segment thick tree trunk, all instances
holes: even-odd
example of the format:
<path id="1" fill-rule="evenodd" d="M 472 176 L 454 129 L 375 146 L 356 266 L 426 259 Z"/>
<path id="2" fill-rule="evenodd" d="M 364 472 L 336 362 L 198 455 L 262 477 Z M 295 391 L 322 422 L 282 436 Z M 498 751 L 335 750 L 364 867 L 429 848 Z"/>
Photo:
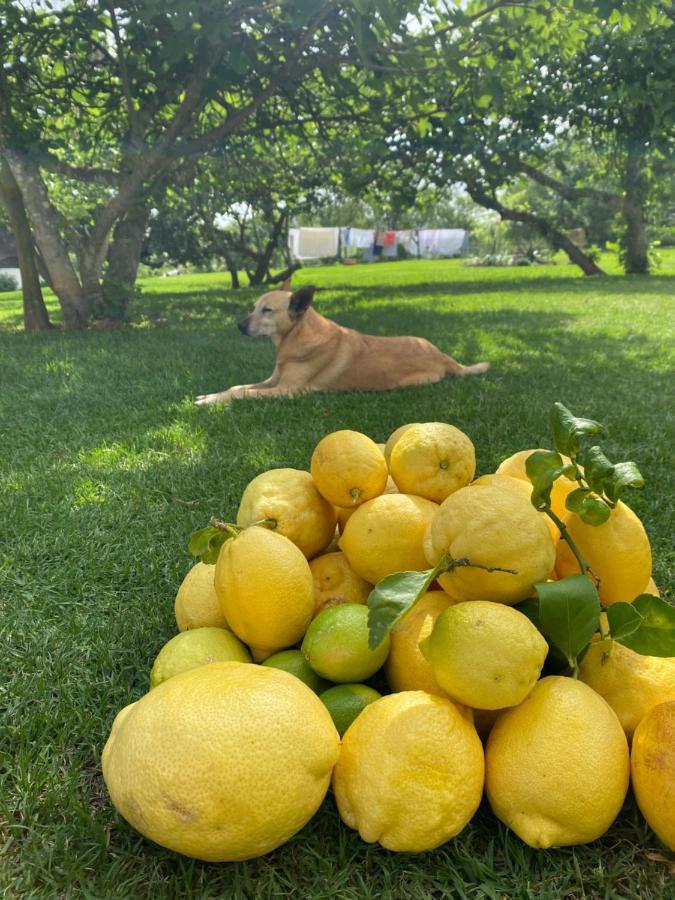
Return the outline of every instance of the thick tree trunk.
<path id="1" fill-rule="evenodd" d="M 132 206 L 127 215 L 116 224 L 107 256 L 107 267 L 103 282 L 103 293 L 106 316 L 119 319 L 126 318 L 127 307 L 132 297 L 137 276 L 149 213 L 148 203 L 141 201 Z"/>
<path id="2" fill-rule="evenodd" d="M 91 307 L 80 283 L 59 230 L 56 212 L 49 199 L 47 189 L 36 165 L 20 153 L 11 149 L 5 149 L 5 156 L 20 189 L 40 253 L 49 273 L 51 285 L 60 302 L 67 328 L 84 328 L 91 313 Z"/>
<path id="3" fill-rule="evenodd" d="M 12 233 L 16 242 L 22 285 L 24 326 L 26 332 L 45 330 L 52 328 L 42 294 L 36 262 L 33 238 L 19 187 L 7 163 L 0 156 L 0 202 L 5 209 L 8 216 Z"/>
<path id="4" fill-rule="evenodd" d="M 228 271 L 230 275 L 231 279 L 231 286 L 232 290 L 240 288 L 240 284 L 238 271 L 236 267 L 232 267 L 228 266 Z"/>
<path id="5" fill-rule="evenodd" d="M 644 171 L 643 155 L 629 150 L 624 175 L 624 197 L 622 211 L 626 227 L 624 242 L 624 269 L 627 274 L 649 274 L 648 240 L 645 217 L 645 207 L 648 194 L 648 183 Z"/>
<path id="6" fill-rule="evenodd" d="M 541 236 L 551 243 L 554 249 L 562 249 L 573 264 L 577 265 L 588 276 L 606 274 L 602 269 L 561 231 L 547 221 L 531 212 L 511 209 L 503 206 L 494 196 L 473 185 L 467 185 L 468 192 L 474 201 L 499 213 L 502 218 L 506 220 L 525 223 L 535 227 Z"/>

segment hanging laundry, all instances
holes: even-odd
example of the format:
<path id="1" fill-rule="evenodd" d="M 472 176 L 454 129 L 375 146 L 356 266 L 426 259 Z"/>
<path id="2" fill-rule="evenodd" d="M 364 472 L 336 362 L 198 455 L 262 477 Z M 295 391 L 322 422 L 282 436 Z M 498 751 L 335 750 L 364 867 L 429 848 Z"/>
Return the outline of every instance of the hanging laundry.
<path id="1" fill-rule="evenodd" d="M 402 246 L 409 255 L 417 257 L 419 250 L 419 239 L 417 230 L 401 230 L 396 232 L 397 243 Z"/>
<path id="2" fill-rule="evenodd" d="M 449 257 L 458 256 L 465 252 L 468 244 L 468 233 L 463 229 L 420 229 L 419 234 L 419 243 L 421 256 L 444 256 Z"/>
<path id="3" fill-rule="evenodd" d="M 375 233 L 374 242 L 374 246 L 382 248 L 384 246 L 385 232 L 378 230 Z"/>
<path id="4" fill-rule="evenodd" d="M 396 244 L 396 231 L 387 231 L 384 233 L 383 244 L 384 247 L 390 247 Z"/>
<path id="5" fill-rule="evenodd" d="M 294 237 L 294 244 L 290 244 L 291 233 L 296 231 L 296 229 L 289 229 L 289 245 L 294 256 L 299 259 L 310 259 L 331 258 L 337 256 L 338 250 L 339 228 L 318 228 L 301 228 L 297 229 L 297 237 Z"/>
<path id="6" fill-rule="evenodd" d="M 385 243 L 382 252 L 382 258 L 394 259 L 398 257 L 397 234 L 394 232 L 387 232 L 385 236 Z"/>
<path id="7" fill-rule="evenodd" d="M 374 229 L 348 228 L 349 234 L 348 241 L 343 239 L 343 243 L 351 248 L 358 249 L 365 249 L 373 246 L 374 238 Z"/>

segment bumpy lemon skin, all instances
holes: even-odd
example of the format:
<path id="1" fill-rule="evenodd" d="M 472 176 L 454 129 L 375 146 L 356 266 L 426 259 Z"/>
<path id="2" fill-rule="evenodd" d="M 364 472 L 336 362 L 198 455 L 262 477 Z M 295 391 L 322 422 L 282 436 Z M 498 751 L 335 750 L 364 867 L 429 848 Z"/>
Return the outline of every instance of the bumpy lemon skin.
<path id="1" fill-rule="evenodd" d="M 409 423 L 399 426 L 389 437 L 384 446 L 383 453 L 388 466 L 390 465 L 391 454 L 395 445 L 398 440 L 408 429 L 414 425 L 418 425 L 423 423 Z"/>
<path id="2" fill-rule="evenodd" d="M 475 709 L 500 709 L 521 703 L 537 682 L 548 652 L 548 643 L 528 618 L 520 612 L 505 605 L 488 601 L 473 601 L 452 605 L 438 617 L 431 634 L 422 647 L 422 652 L 431 661 L 436 681 L 451 699 Z"/>
<path id="3" fill-rule="evenodd" d="M 309 565 L 303 554 L 288 538 L 262 527 L 252 526 L 226 542 L 221 548 L 216 565 L 214 584 L 221 606 L 232 631 L 251 648 L 254 659 L 259 662 L 279 650 L 293 645 L 302 639 L 314 613 L 314 583 Z"/>
<path id="4" fill-rule="evenodd" d="M 445 423 L 432 422 L 411 426 L 405 430 L 393 446 L 389 462 L 391 475 L 400 492 L 417 495 L 439 503 L 457 490 L 469 484 L 475 473 L 475 448 L 468 436 L 456 427 Z"/>
<path id="5" fill-rule="evenodd" d="M 604 698 L 616 713 L 629 741 L 639 723 L 651 708 L 667 701 L 675 701 L 675 657 L 655 657 L 642 655 L 614 641 L 609 651 L 598 644 L 592 644 L 583 658 L 579 671 L 579 678 Z"/>
<path id="6" fill-rule="evenodd" d="M 103 776 L 114 806 L 131 825 L 154 842 L 182 854 L 207 861 L 236 861 L 263 855 L 286 841 L 309 821 L 324 799 L 339 752 L 339 739 L 329 714 L 317 696 L 296 677 L 280 670 L 236 662 L 222 662 L 196 668 L 169 679 L 118 715 L 102 755 Z"/>
<path id="7" fill-rule="evenodd" d="M 237 524 L 244 528 L 266 519 L 270 521 L 274 530 L 286 537 L 299 547 L 307 559 L 311 559 L 327 547 L 335 534 L 336 516 L 334 507 L 319 493 L 309 472 L 288 468 L 280 468 L 263 472 L 249 483 L 243 493 L 237 515 Z"/>
<path id="8" fill-rule="evenodd" d="M 430 635 L 437 619 L 453 602 L 449 596 L 442 591 L 428 591 L 402 619 L 393 626 L 390 633 L 390 651 L 384 669 L 387 681 L 392 691 L 396 692 L 414 690 L 422 690 L 434 695 L 447 696 L 435 678 L 432 665 L 424 656 L 419 648 L 419 643 Z"/>
<path id="9" fill-rule="evenodd" d="M 316 446 L 311 457 L 310 470 L 315 484 L 322 496 L 335 506 L 349 508 L 355 507 L 384 492 L 388 477 L 388 469 L 382 453 L 375 442 L 362 433 L 348 430 L 340 430 L 325 436 Z"/>
<path id="10" fill-rule="evenodd" d="M 358 603 L 365 604 L 373 586 L 354 571 L 343 552 L 339 550 L 316 557 L 310 561 L 310 568 L 314 582 L 315 618 L 324 608 L 345 603 Z"/>
<path id="11" fill-rule="evenodd" d="M 652 707 L 636 728 L 632 744 L 631 761 L 631 776 L 633 789 L 637 803 L 648 824 L 668 849 L 675 852 L 675 700 Z"/>
<path id="12" fill-rule="evenodd" d="M 585 523 L 574 513 L 567 513 L 564 520 L 568 533 L 600 582 L 598 590 L 601 602 L 605 607 L 619 601 L 630 602 L 638 596 L 651 577 L 652 561 L 650 542 L 641 521 L 629 507 L 619 500 L 606 522 L 598 526 L 592 526 Z M 579 572 L 579 566 L 566 541 L 559 541 L 555 566 L 558 579 Z"/>
<path id="13" fill-rule="evenodd" d="M 469 717 L 449 700 L 419 690 L 388 695 L 367 706 L 344 734 L 340 756 L 333 775 L 333 789 L 341 818 L 350 827 L 357 830 L 364 842 L 378 842 L 387 849 L 402 852 L 422 852 L 439 846 L 462 831 L 477 809 L 481 799 L 484 780 L 484 757 L 481 743 Z"/>
<path id="14" fill-rule="evenodd" d="M 470 485 L 451 494 L 441 505 L 430 526 L 424 542 L 425 552 L 430 565 L 436 565 L 446 552 L 455 560 L 465 559 L 484 566 L 495 566 L 509 569 L 513 572 L 488 571 L 471 567 L 459 567 L 438 577 L 439 584 L 455 601 L 486 600 L 512 605 L 533 595 L 535 583 L 546 580 L 554 567 L 555 547 L 544 519 L 525 498 L 494 485 Z"/>
<path id="15" fill-rule="evenodd" d="M 481 476 L 472 482 L 470 486 L 479 485 L 491 485 L 515 492 L 529 501 L 531 497 L 532 490 L 532 486 L 531 482 L 509 475 L 498 473 L 493 473 Z M 546 524 L 554 544 L 557 544 L 561 537 L 560 531 L 554 520 L 541 511 L 539 513 Z"/>
<path id="16" fill-rule="evenodd" d="M 438 505 L 424 498 L 398 493 L 381 495 L 361 505 L 350 518 L 339 541 L 339 545 L 354 570 L 369 583 L 376 584 L 387 575 L 404 571 L 420 571 L 428 567 L 423 545 L 425 533 L 438 509 Z"/>
<path id="17" fill-rule="evenodd" d="M 627 740 L 616 715 L 606 702 L 588 686 L 574 679 L 560 676 L 547 676 L 539 681 L 523 703 L 500 714 L 489 735 L 486 748 L 486 793 L 494 814 L 532 848 L 544 848 L 588 843 L 602 836 L 619 813 L 627 792 L 629 776 L 629 758 Z"/>
<path id="18" fill-rule="evenodd" d="M 215 565 L 210 565 L 198 561 L 189 571 L 180 586 L 175 599 L 174 611 L 178 628 L 180 632 L 194 628 L 209 627 L 227 628 L 228 624 L 220 605 L 214 586 Z"/>

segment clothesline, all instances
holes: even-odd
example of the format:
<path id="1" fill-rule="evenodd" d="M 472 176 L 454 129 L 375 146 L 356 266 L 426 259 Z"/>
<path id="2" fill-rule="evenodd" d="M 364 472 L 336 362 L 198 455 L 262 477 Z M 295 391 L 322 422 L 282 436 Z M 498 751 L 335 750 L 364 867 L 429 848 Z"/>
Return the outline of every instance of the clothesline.
<path id="1" fill-rule="evenodd" d="M 460 256 L 468 254 L 469 234 L 465 229 L 441 229 L 383 230 L 346 227 L 303 227 L 289 229 L 288 243 L 292 257 L 301 260 L 336 258 L 340 255 L 350 257 L 357 250 L 362 250 L 365 261 L 383 258 L 397 258 L 399 244 L 412 256 Z"/>

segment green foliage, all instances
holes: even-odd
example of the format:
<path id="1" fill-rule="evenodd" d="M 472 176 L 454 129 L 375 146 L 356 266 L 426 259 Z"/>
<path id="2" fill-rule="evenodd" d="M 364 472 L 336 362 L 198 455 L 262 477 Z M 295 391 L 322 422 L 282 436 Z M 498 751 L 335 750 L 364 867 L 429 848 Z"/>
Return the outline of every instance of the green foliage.
<path id="1" fill-rule="evenodd" d="M 368 600 L 369 614 L 368 618 L 369 638 L 369 647 L 373 649 L 379 646 L 396 622 L 402 618 L 425 593 L 441 569 L 437 567 L 433 569 L 416 572 L 401 572 L 387 576 L 378 583 L 370 594 Z"/>
<path id="2" fill-rule="evenodd" d="M 675 607 L 663 599 L 649 594 L 642 594 L 631 603 L 614 603 L 606 611 L 611 635 L 615 640 L 639 654 L 660 657 L 675 657 Z"/>
<path id="3" fill-rule="evenodd" d="M 0 272 L 0 293 L 12 292 L 17 290 L 19 285 L 16 278 L 8 273 L 4 273 Z"/>
<path id="4" fill-rule="evenodd" d="M 584 574 L 570 576 L 555 582 L 540 583 L 535 585 L 539 600 L 538 615 L 542 633 L 563 655 L 572 669 L 576 668 L 578 658 L 586 648 L 598 629 L 601 609 L 597 589 Z"/>

